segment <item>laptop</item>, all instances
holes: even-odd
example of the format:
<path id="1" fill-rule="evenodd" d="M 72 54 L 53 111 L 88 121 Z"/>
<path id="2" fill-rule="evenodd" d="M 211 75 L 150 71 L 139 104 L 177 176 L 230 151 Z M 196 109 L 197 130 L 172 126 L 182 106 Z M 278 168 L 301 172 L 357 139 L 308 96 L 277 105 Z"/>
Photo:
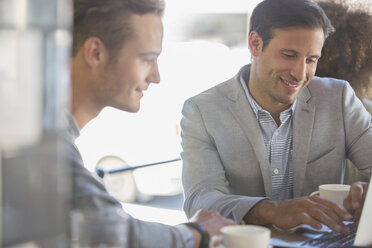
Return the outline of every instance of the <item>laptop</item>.
<path id="1" fill-rule="evenodd" d="M 272 246 L 277 247 L 318 247 L 316 248 L 325 247 L 335 247 L 358 246 L 372 246 L 372 237 L 371 233 L 372 225 L 372 186 L 370 186 L 366 196 L 361 216 L 358 227 L 357 227 L 351 222 L 344 222 L 350 228 L 350 232 L 348 235 L 344 235 L 334 232 L 328 227 L 323 225 L 322 229 L 318 230 L 306 225 L 302 225 L 287 231 L 276 232 L 275 229 L 271 241 Z M 372 176 L 370 180 L 370 185 L 372 185 Z"/>

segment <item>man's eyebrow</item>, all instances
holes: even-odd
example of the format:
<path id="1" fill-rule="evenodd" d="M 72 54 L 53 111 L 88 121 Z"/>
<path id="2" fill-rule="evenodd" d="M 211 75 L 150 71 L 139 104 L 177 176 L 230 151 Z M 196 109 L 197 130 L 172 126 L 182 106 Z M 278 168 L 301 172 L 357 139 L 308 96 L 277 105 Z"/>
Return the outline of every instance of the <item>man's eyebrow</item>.
<path id="1" fill-rule="evenodd" d="M 149 52 L 145 52 L 138 54 L 141 56 L 154 56 L 158 57 L 160 54 L 160 52 L 151 51 Z"/>
<path id="2" fill-rule="evenodd" d="M 306 58 L 309 59 L 314 59 L 318 60 L 321 56 L 322 55 L 313 55 Z"/>
<path id="3" fill-rule="evenodd" d="M 290 49 L 281 49 L 281 52 L 286 52 L 293 53 L 297 54 L 298 52 L 294 50 Z"/>
<path id="4" fill-rule="evenodd" d="M 298 52 L 294 50 L 290 49 L 282 49 L 281 52 L 286 52 L 296 54 L 298 54 Z M 322 56 L 319 54 L 320 55 L 314 54 L 316 55 L 312 55 L 307 58 L 314 58 L 318 59 Z"/>

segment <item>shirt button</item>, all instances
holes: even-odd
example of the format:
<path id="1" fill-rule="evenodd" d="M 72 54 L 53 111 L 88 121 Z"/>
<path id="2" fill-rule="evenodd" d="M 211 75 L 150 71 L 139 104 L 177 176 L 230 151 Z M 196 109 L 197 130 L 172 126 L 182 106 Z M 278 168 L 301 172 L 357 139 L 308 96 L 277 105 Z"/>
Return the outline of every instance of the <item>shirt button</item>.
<path id="1" fill-rule="evenodd" d="M 274 175 L 275 173 L 277 175 L 279 172 L 278 168 L 277 170 L 276 168 L 274 171 Z"/>
<path id="2" fill-rule="evenodd" d="M 278 136 L 278 131 L 275 131 L 274 135 L 277 136 Z"/>

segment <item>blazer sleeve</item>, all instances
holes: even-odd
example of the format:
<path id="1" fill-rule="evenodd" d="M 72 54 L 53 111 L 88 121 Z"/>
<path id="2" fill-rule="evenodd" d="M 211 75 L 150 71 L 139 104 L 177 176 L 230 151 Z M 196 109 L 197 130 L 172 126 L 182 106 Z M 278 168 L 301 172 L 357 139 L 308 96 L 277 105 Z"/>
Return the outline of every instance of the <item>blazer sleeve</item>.
<path id="1" fill-rule="evenodd" d="M 359 170 L 363 174 L 369 178 L 371 177 L 372 167 L 372 154 L 371 150 L 372 146 L 372 128 L 371 115 L 365 108 L 360 100 L 356 96 L 350 85 L 345 81 L 343 92 L 343 112 L 345 131 L 346 153 L 346 157 L 350 159 Z"/>
<path id="2" fill-rule="evenodd" d="M 192 216 L 199 209 L 217 210 L 225 217 L 233 220 L 239 224 L 248 211 L 257 203 L 266 198 L 262 197 L 253 197 L 230 194 L 229 186 L 229 182 L 226 177 L 224 167 L 212 136 L 208 133 L 206 125 L 203 120 L 203 115 L 192 98 L 185 102 L 182 112 L 183 116 L 181 121 L 182 151 L 181 155 L 183 162 L 182 180 L 184 189 L 185 196 L 184 209 L 188 217 Z"/>
<path id="3" fill-rule="evenodd" d="M 136 219 L 128 215 L 127 227 L 122 235 L 127 239 L 127 248 L 167 248 L 190 248 L 194 247 L 193 233 L 184 225 L 171 226 L 158 223 L 147 222 Z M 72 142 L 68 142 L 68 157 L 72 166 L 72 180 L 73 184 L 72 201 L 72 209 L 78 209 L 82 210 L 87 209 L 96 209 L 108 207 L 118 208 L 122 208 L 121 204 L 107 192 L 102 183 L 84 167 L 80 154 Z"/>

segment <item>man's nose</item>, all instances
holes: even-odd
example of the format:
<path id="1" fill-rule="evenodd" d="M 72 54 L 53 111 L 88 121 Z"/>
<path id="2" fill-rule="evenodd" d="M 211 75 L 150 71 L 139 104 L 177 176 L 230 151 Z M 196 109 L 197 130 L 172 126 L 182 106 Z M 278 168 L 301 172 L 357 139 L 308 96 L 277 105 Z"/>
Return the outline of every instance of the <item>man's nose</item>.
<path id="1" fill-rule="evenodd" d="M 304 80 L 306 76 L 306 61 L 298 60 L 298 62 L 297 60 L 292 68 L 291 73 L 291 74 L 295 79 L 298 82 L 300 82 Z"/>
<path id="2" fill-rule="evenodd" d="M 149 75 L 147 79 L 148 83 L 153 83 L 157 84 L 160 83 L 160 75 L 157 61 L 156 63 L 154 63 L 152 67 Z"/>

